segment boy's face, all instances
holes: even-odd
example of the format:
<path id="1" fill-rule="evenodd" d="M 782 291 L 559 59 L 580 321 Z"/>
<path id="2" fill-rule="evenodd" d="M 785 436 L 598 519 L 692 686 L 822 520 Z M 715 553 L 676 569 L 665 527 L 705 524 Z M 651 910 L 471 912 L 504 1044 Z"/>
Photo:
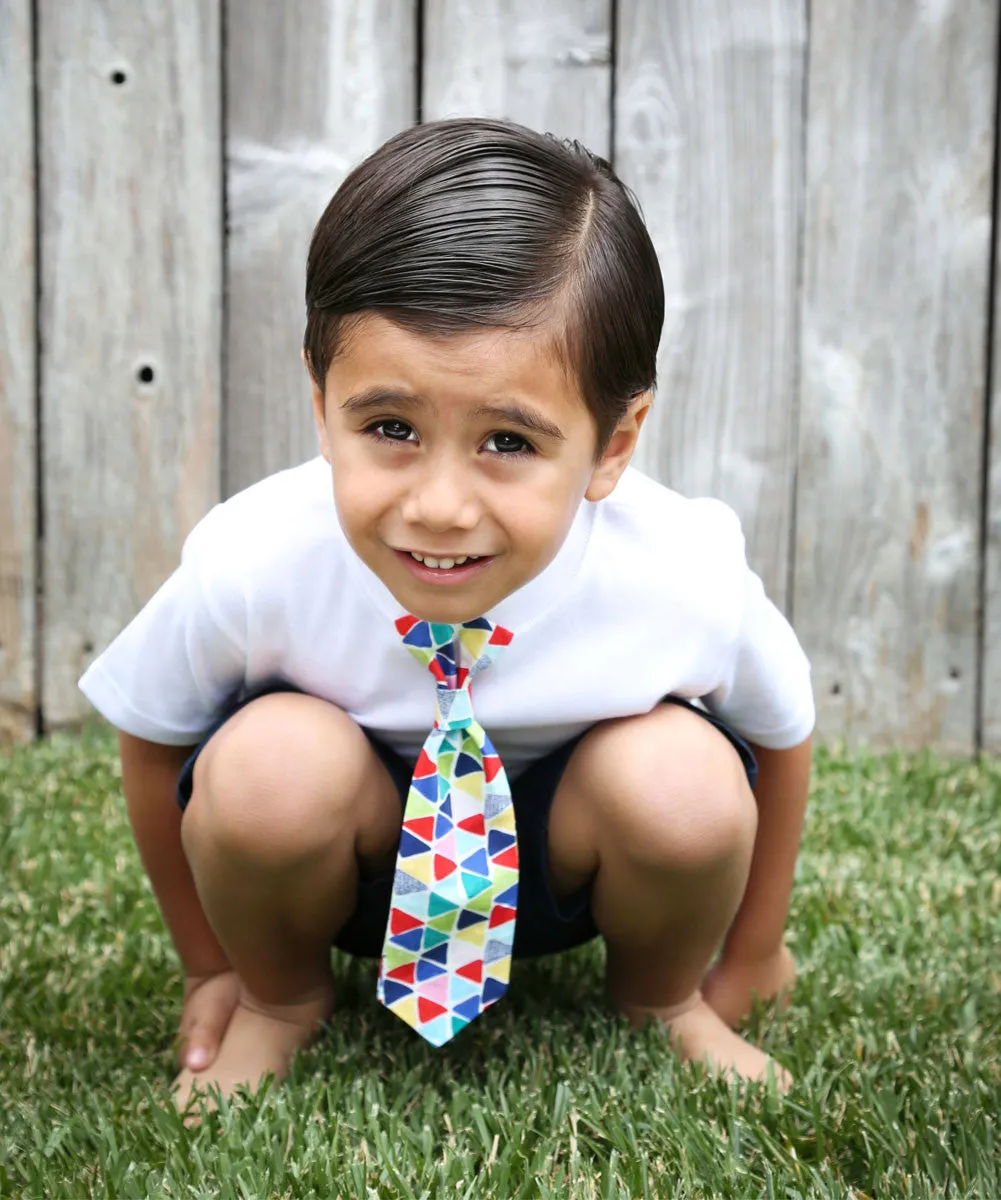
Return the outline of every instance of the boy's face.
<path id="1" fill-rule="evenodd" d="M 412 333 L 375 314 L 355 318 L 326 377 L 325 396 L 313 381 L 314 414 L 323 454 L 332 467 L 334 496 L 342 527 L 353 549 L 408 612 L 420 618 L 456 623 L 482 615 L 541 572 L 558 553 L 582 499 L 599 500 L 610 494 L 631 456 L 651 398 L 646 394 L 634 401 L 598 463 L 595 421 L 553 353 L 545 332 L 478 331 L 437 339 Z"/>

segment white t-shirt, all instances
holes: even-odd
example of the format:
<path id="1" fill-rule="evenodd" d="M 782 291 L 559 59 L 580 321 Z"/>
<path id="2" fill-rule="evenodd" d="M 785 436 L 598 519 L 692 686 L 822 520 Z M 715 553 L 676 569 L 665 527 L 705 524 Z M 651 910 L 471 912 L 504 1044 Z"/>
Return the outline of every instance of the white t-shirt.
<path id="1" fill-rule="evenodd" d="M 791 627 L 747 564 L 739 520 L 733 510 L 715 499 L 687 499 L 629 467 L 608 499 L 583 503 L 557 556 L 543 572 L 484 615 L 514 631 L 514 641 L 474 685 L 474 709 L 512 775 L 601 719 L 647 713 L 667 694 L 700 699 L 748 740 L 776 750 L 796 745 L 810 734 L 816 722 L 809 663 Z M 276 473 L 213 508 L 185 539 L 180 566 L 78 681 L 85 696 L 115 727 L 148 741 L 174 745 L 197 744 L 222 708 L 268 682 L 286 681 L 329 701 L 413 762 L 434 720 L 434 680 L 404 647 L 393 623 L 404 612 L 375 574 L 353 552 L 338 524 L 329 466 L 321 456 L 300 466 Z"/>

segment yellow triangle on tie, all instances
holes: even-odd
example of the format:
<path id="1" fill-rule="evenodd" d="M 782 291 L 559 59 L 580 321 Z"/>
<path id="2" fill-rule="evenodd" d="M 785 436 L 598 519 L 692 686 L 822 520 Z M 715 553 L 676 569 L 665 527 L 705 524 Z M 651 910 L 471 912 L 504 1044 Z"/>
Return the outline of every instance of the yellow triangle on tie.
<path id="1" fill-rule="evenodd" d="M 452 790 L 460 790 L 482 803 L 483 797 L 483 786 L 484 776 L 482 771 L 473 771 L 468 774 L 459 777 L 452 782 Z"/>
<path id="2" fill-rule="evenodd" d="M 489 639 L 490 631 L 484 630 L 461 629 L 459 633 L 459 639 L 461 644 L 468 653 L 474 662 L 481 656 L 484 647 Z"/>
<path id="3" fill-rule="evenodd" d="M 510 955 L 485 965 L 485 970 L 488 977 L 494 978 L 501 982 L 505 983 L 509 982 L 511 963 Z"/>
<path id="4" fill-rule="evenodd" d="M 503 809 L 488 819 L 487 823 L 489 828 L 511 833 L 515 833 L 515 817 L 513 804 L 509 804 Z"/>
<path id="5" fill-rule="evenodd" d="M 412 1027 L 416 1027 L 418 1022 L 417 1017 L 416 998 L 413 994 L 403 997 L 388 1007 L 406 1023 Z"/>
<path id="6" fill-rule="evenodd" d="M 487 921 L 481 921 L 454 932 L 454 937 L 468 942 L 480 947 L 485 946 L 485 937 L 487 929 Z"/>
<path id="7" fill-rule="evenodd" d="M 421 882 L 430 886 L 432 879 L 432 856 L 430 852 L 409 856 L 402 860 L 401 869 Z"/>
<path id="8" fill-rule="evenodd" d="M 437 815 L 437 807 L 428 800 L 415 788 L 411 786 L 407 797 L 405 813 L 405 819 L 410 820 L 417 817 L 432 816 Z"/>

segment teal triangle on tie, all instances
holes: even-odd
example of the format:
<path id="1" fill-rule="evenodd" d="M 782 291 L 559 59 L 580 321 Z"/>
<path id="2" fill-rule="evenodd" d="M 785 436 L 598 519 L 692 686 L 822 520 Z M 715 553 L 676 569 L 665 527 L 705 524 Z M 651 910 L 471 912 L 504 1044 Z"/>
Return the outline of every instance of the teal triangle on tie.
<path id="1" fill-rule="evenodd" d="M 435 718 L 416 765 L 404 813 L 396 875 L 377 987 L 377 999 L 434 1045 L 441 1045 L 507 991 L 515 926 L 518 856 L 514 812 L 507 777 L 497 751 L 474 715 L 470 687 L 473 677 L 492 664 L 514 635 L 483 618 L 456 625 L 422 621 L 408 614 L 395 622 L 404 646 L 435 678 Z M 451 932 L 431 928 L 429 921 L 458 909 Z M 426 907 L 411 898 L 416 881 L 428 888 Z M 494 856 L 489 854 L 491 832 L 505 835 L 493 838 Z"/>

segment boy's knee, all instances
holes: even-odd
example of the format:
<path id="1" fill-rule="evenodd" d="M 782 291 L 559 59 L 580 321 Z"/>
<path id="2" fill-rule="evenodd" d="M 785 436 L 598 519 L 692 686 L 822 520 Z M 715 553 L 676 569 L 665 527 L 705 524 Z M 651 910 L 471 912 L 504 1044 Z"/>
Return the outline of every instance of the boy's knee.
<path id="1" fill-rule="evenodd" d="M 206 745 L 195 762 L 192 796 L 182 823 L 182 838 L 187 849 L 195 839 L 201 846 L 207 841 L 246 861 L 276 865 L 307 857 L 336 840 L 350 837 L 353 842 L 367 755 L 371 753 L 363 733 L 340 709 L 314 697 L 288 693 L 266 695 L 250 703 L 221 728 Z"/>
<path id="2" fill-rule="evenodd" d="M 642 717 L 613 722 L 593 747 L 589 791 L 599 835 L 599 856 L 613 854 L 638 868 L 687 872 L 699 876 L 751 855 L 757 828 L 757 807 L 740 757 L 726 737 L 703 718 L 681 707 L 665 705 Z"/>

